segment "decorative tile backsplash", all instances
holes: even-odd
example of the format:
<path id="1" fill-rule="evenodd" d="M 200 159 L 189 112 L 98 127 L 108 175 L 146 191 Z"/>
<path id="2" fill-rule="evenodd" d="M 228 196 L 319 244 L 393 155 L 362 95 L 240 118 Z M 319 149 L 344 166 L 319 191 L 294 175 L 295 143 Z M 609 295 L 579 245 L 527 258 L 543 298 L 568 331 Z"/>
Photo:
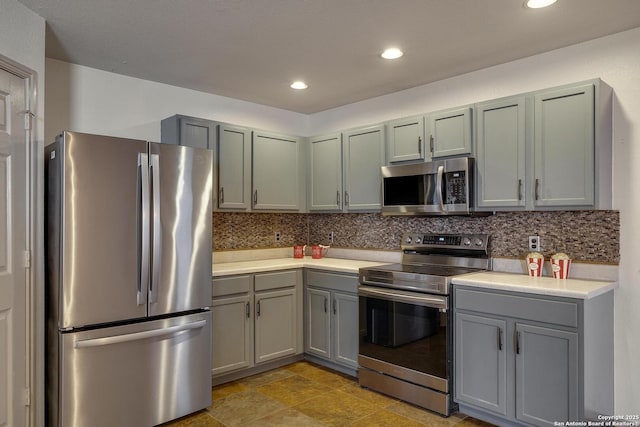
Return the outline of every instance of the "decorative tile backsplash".
<path id="1" fill-rule="evenodd" d="M 480 217 L 453 216 L 449 217 L 386 217 L 376 213 L 354 214 L 290 214 L 268 213 L 213 213 L 213 251 L 239 249 L 255 249 L 291 246 L 295 244 L 329 244 L 328 233 L 334 232 L 334 247 L 362 249 L 400 250 L 400 237 L 406 232 L 447 233 L 487 233 L 491 235 L 492 256 L 524 258 L 527 251 L 528 235 L 540 235 L 542 252 L 547 257 L 556 252 L 566 252 L 573 260 L 614 264 L 619 263 L 619 211 L 593 211 L 511 212 L 499 212 L 492 216 Z M 281 233 L 280 241 L 276 242 L 274 237 L 276 230 Z"/>

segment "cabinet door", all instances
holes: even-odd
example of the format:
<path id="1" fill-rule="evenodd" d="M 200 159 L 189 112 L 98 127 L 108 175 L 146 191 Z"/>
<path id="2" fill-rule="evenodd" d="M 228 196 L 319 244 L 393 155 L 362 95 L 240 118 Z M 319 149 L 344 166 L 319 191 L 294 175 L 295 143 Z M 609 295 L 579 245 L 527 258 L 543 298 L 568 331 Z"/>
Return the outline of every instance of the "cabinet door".
<path id="1" fill-rule="evenodd" d="M 578 419 L 578 369 L 579 363 L 577 349 L 578 338 L 576 333 L 516 323 L 516 416 L 519 420 L 536 425 L 548 424 L 552 425 L 554 421 Z"/>
<path id="2" fill-rule="evenodd" d="M 220 125 L 218 129 L 218 208 L 245 209 L 250 209 L 251 187 L 251 133 L 249 129 Z"/>
<path id="3" fill-rule="evenodd" d="M 252 305 L 250 295 L 214 299 L 211 306 L 212 318 L 212 376 L 252 366 L 253 340 L 253 321 L 250 310 Z"/>
<path id="4" fill-rule="evenodd" d="M 424 116 L 410 118 L 397 120 L 391 122 L 386 125 L 387 135 L 387 158 L 389 163 L 425 159 L 424 140 Z"/>
<path id="5" fill-rule="evenodd" d="M 344 173 L 345 179 L 344 204 L 347 211 L 381 210 L 381 187 L 382 183 L 381 174 L 381 167 L 385 164 L 384 143 L 384 129 L 381 125 L 344 133 L 344 153 L 343 157 L 345 164 Z"/>
<path id="6" fill-rule="evenodd" d="M 471 108 L 466 107 L 429 114 L 430 143 L 431 147 L 432 158 L 451 156 L 469 155 L 472 151 L 472 112 Z"/>
<path id="7" fill-rule="evenodd" d="M 328 211 L 338 211 L 342 209 L 342 136 L 339 134 L 335 134 L 314 138 L 310 140 L 309 184 L 309 209 L 313 211 L 317 210 Z"/>
<path id="8" fill-rule="evenodd" d="M 179 145 L 200 148 L 213 149 L 214 145 L 215 131 L 215 124 L 211 121 L 201 119 L 182 117 L 180 120 L 180 136 Z"/>
<path id="9" fill-rule="evenodd" d="M 454 361 L 455 401 L 474 405 L 504 416 L 507 412 L 507 367 L 506 358 L 507 348 L 505 344 L 506 332 L 506 322 L 502 320 L 460 313 L 455 313 L 455 347 Z"/>
<path id="10" fill-rule="evenodd" d="M 525 207 L 524 191 L 526 187 L 525 176 L 525 103 L 524 97 L 481 104 L 476 107 L 477 127 L 477 201 L 479 207 Z"/>
<path id="11" fill-rule="evenodd" d="M 300 179 L 298 166 L 299 144 L 298 139 L 284 136 L 257 132 L 253 132 L 252 168 L 253 172 L 253 209 L 283 210 L 296 210 L 300 209 L 298 188 Z"/>
<path id="12" fill-rule="evenodd" d="M 595 154 L 594 127 L 594 86 L 591 84 L 578 87 L 535 95 L 534 154 L 534 206 L 592 206 L 594 202 L 594 158 Z"/>
<path id="13" fill-rule="evenodd" d="M 260 292 L 255 294 L 255 364 L 286 356 L 296 354 L 297 342 L 296 289 L 286 289 L 277 291 Z"/>
<path id="14" fill-rule="evenodd" d="M 357 295 L 333 292 L 333 304 L 334 326 L 333 330 L 334 336 L 334 353 L 333 357 L 336 363 L 340 363 L 353 368 L 357 368 L 358 364 L 357 360 L 358 352 L 358 300 Z"/>
<path id="15" fill-rule="evenodd" d="M 329 307 L 331 302 L 331 297 L 330 292 L 325 290 L 312 288 L 306 288 L 306 315 L 307 319 L 306 326 L 307 330 L 306 335 L 305 352 L 328 359 L 331 357 L 331 345 L 330 336 L 331 336 Z"/>

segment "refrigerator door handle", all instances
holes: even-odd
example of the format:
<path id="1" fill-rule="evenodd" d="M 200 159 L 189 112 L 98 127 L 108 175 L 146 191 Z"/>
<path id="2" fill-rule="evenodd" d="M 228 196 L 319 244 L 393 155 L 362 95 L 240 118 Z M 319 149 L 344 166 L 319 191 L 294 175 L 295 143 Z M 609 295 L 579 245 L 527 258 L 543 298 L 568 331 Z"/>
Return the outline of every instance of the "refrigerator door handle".
<path id="1" fill-rule="evenodd" d="M 140 340 L 173 334 L 190 330 L 203 328 L 207 322 L 206 320 L 201 320 L 195 322 L 164 328 L 128 334 L 92 339 L 74 341 L 74 348 L 85 348 L 98 347 Z"/>
<path id="2" fill-rule="evenodd" d="M 150 164 L 152 197 L 153 233 L 153 242 L 151 264 L 151 270 L 152 274 L 149 289 L 149 303 L 154 303 L 157 301 L 162 250 L 160 212 L 160 189 L 159 166 L 159 154 L 151 154 Z"/>
<path id="3" fill-rule="evenodd" d="M 138 266 L 139 276 L 137 292 L 137 306 L 146 305 L 149 280 L 149 252 L 150 248 L 149 235 L 149 174 L 148 155 L 145 153 L 138 153 L 139 194 L 140 198 L 139 200 L 138 223 L 139 227 L 138 232 Z"/>

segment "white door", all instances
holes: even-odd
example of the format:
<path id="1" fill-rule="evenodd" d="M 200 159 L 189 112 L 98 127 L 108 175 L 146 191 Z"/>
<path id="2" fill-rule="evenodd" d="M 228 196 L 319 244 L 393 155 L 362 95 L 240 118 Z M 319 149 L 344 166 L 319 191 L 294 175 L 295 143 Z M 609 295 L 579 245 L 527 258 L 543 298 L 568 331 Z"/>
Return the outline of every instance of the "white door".
<path id="1" fill-rule="evenodd" d="M 22 426 L 27 425 L 26 395 L 28 371 L 26 316 L 27 296 L 27 276 L 23 258 L 27 245 L 26 217 L 27 207 L 27 196 L 26 175 L 28 170 L 26 161 L 26 133 L 24 129 L 24 112 L 26 108 L 25 96 L 26 88 L 25 80 L 0 68 L 0 426 Z"/>

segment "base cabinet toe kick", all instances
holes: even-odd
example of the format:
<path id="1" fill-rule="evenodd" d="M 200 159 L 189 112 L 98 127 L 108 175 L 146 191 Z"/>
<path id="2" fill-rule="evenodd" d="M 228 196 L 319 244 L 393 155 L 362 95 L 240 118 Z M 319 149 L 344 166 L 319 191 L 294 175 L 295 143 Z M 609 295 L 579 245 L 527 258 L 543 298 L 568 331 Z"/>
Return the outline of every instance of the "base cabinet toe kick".
<path id="1" fill-rule="evenodd" d="M 552 426 L 558 422 L 598 420 L 604 415 L 614 415 L 613 392 L 613 291 L 588 299 L 579 299 L 484 289 L 454 285 L 453 298 L 454 338 L 454 400 L 459 406 L 461 412 L 500 425 L 521 425 Z"/>

